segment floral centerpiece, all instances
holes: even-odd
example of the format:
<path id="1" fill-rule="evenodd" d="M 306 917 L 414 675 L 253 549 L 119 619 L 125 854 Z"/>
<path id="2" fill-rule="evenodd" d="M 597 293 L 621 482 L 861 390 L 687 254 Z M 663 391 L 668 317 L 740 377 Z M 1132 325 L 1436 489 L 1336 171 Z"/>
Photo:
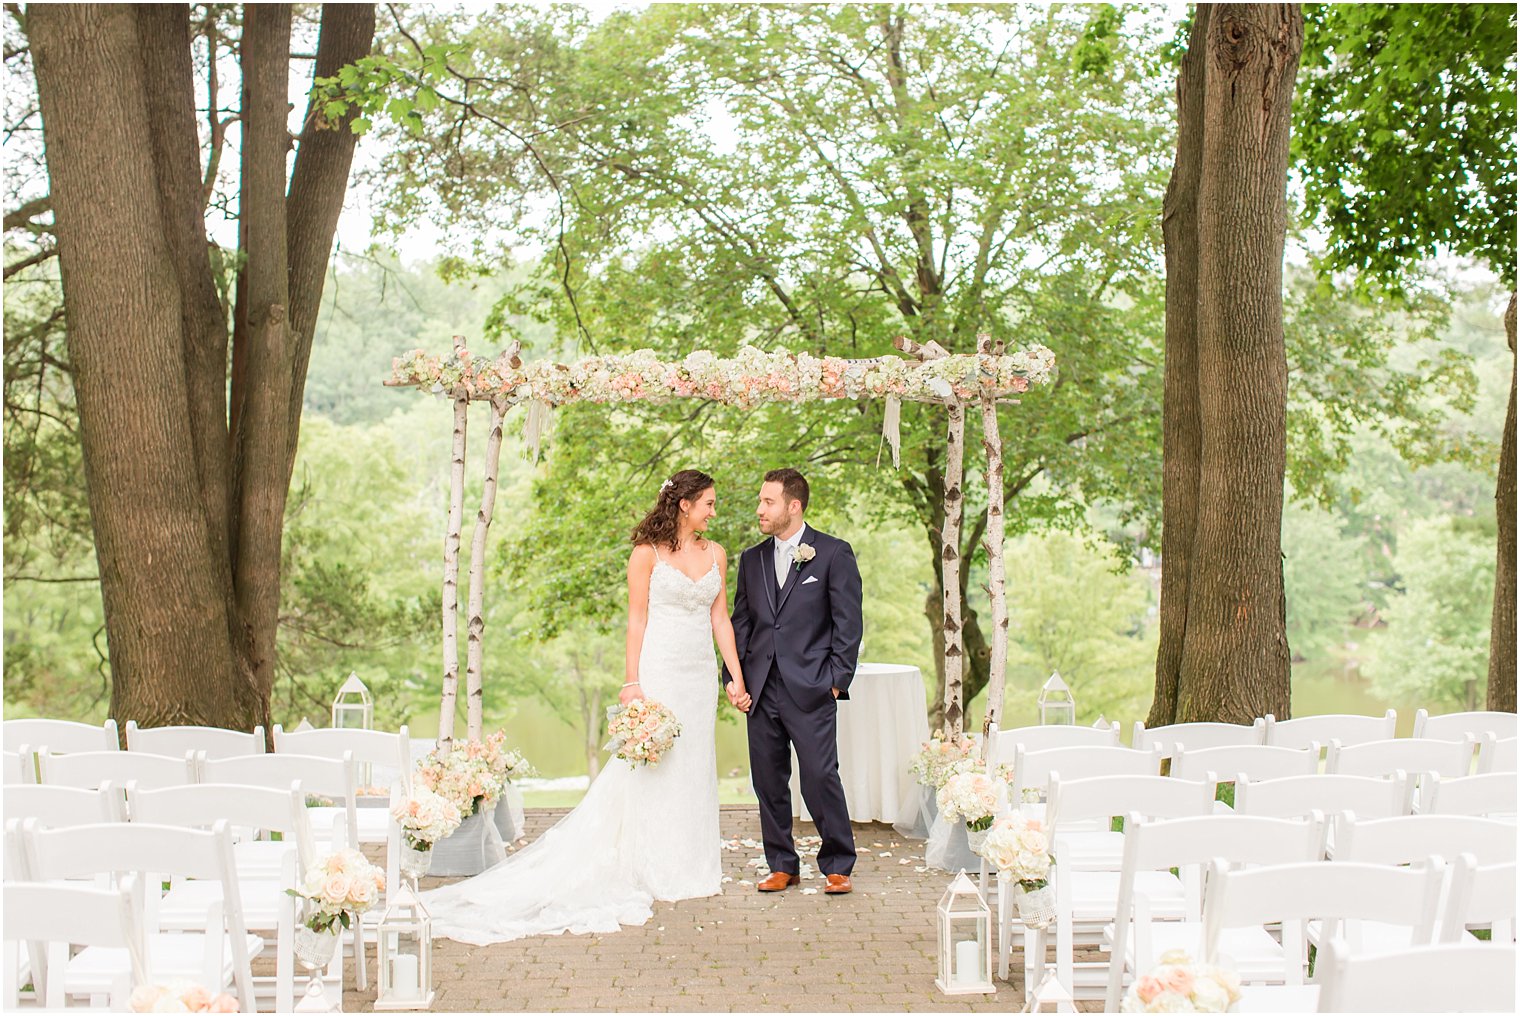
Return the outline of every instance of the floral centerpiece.
<path id="1" fill-rule="evenodd" d="M 941 815 L 949 822 L 959 818 L 966 823 L 971 848 L 977 851 L 981 840 L 992 826 L 998 803 L 995 785 L 983 772 L 965 771 L 950 776 L 938 790 L 937 803 Z"/>
<path id="2" fill-rule="evenodd" d="M 965 735 L 946 737 L 942 732 L 936 731 L 929 741 L 924 742 L 910 761 L 910 769 L 920 785 L 937 790 L 952 776 L 975 769 L 975 743 Z"/>
<path id="3" fill-rule="evenodd" d="M 434 751 L 424 758 L 415 771 L 415 782 L 454 803 L 463 817 L 469 817 L 494 803 L 503 790 L 503 780 L 493 771 L 490 750 L 484 741 L 456 743 L 446 752 Z"/>
<path id="4" fill-rule="evenodd" d="M 503 785 L 507 784 L 517 779 L 536 775 L 536 770 L 528 762 L 521 751 L 505 748 L 506 733 L 504 730 L 498 730 L 487 737 L 483 745 L 483 758 L 489 772 Z"/>
<path id="5" fill-rule="evenodd" d="M 144 1013 L 198 1012 L 233 1013 L 239 1012 L 239 1002 L 232 995 L 224 993 L 213 995 L 201 985 L 181 980 L 172 980 L 164 984 L 139 985 L 130 994 L 129 1005 L 131 1012 Z"/>
<path id="6" fill-rule="evenodd" d="M 403 873 L 414 879 L 426 873 L 431 862 L 432 845 L 457 830 L 463 818 L 458 806 L 454 801 L 415 783 L 412 795 L 395 806 L 391 814 L 401 827 L 406 849 L 399 862 Z"/>
<path id="7" fill-rule="evenodd" d="M 1132 1013 L 1151 1012 L 1224 1012 L 1241 999 L 1240 978 L 1234 973 L 1219 967 L 1194 962 L 1189 954 L 1181 950 L 1171 950 L 1162 954 L 1158 966 L 1136 980 L 1121 1001 L 1120 1011 Z"/>
<path id="8" fill-rule="evenodd" d="M 297 929 L 295 945 L 298 958 L 313 969 L 325 965 L 335 948 L 339 930 L 350 928 L 354 920 L 377 904 L 385 887 L 385 874 L 382 869 L 370 863 L 356 849 L 344 848 L 327 855 L 307 870 L 298 888 L 285 890 L 288 894 L 305 901 L 307 912 L 302 927 Z"/>
<path id="9" fill-rule="evenodd" d="M 1016 900 L 1021 918 L 1028 927 L 1045 927 L 1054 917 L 1054 891 L 1049 886 L 1050 870 L 1054 862 L 1048 835 L 1039 821 L 1016 812 L 995 821 L 977 852 L 997 869 L 1003 879 L 1015 883 L 1018 888 Z"/>
<path id="10" fill-rule="evenodd" d="M 603 749 L 614 752 L 615 756 L 636 765 L 656 765 L 670 749 L 681 732 L 681 725 L 672 711 L 661 703 L 647 698 L 639 698 L 624 705 L 608 708 L 608 730 L 609 740 Z"/>

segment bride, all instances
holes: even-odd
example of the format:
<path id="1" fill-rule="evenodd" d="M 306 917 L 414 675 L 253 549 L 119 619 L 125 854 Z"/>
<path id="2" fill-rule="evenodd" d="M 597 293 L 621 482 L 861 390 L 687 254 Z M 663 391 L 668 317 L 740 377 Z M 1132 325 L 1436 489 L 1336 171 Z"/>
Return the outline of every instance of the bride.
<path id="1" fill-rule="evenodd" d="M 581 804 L 531 844 L 475 877 L 423 894 L 437 935 L 479 946 L 539 934 L 609 932 L 650 919 L 653 900 L 670 901 L 721 894 L 721 863 L 715 741 L 716 689 L 720 679 L 712 651 L 714 639 L 730 674 L 741 675 L 725 594 L 727 561 L 724 549 L 704 536 L 715 510 L 714 478 L 696 470 L 680 470 L 662 485 L 653 507 L 633 531 L 627 574 L 629 600 L 625 681 L 619 697 L 622 704 L 645 696 L 672 709 L 683 730 L 667 756 L 655 767 L 635 767 L 614 756 L 589 788 Z M 741 676 L 728 686 L 730 702 L 743 711 L 751 705 Z"/>

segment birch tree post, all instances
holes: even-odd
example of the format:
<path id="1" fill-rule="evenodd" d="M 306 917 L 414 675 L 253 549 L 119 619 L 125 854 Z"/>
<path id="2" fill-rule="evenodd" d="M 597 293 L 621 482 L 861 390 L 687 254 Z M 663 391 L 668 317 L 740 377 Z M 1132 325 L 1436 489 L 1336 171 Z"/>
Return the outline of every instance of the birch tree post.
<path id="1" fill-rule="evenodd" d="M 965 409 L 957 400 L 948 405 L 945 487 L 945 523 L 941 533 L 942 554 L 944 573 L 943 618 L 945 669 L 945 720 L 952 734 L 959 735 L 963 730 L 964 713 L 962 699 L 963 666 L 964 660 L 962 624 L 959 540 L 964 503 L 962 489 Z"/>
<path id="2" fill-rule="evenodd" d="M 445 544 L 442 614 L 443 638 L 443 681 L 441 695 L 437 746 L 441 752 L 448 750 L 452 744 L 457 694 L 458 668 L 457 630 L 459 553 L 461 542 L 466 443 L 469 401 L 468 393 L 461 388 L 453 393 L 454 417 L 450 481 L 450 505 Z M 464 353 L 464 337 L 456 334 L 454 341 L 456 355 Z"/>
<path id="3" fill-rule="evenodd" d="M 491 421 L 486 450 L 484 485 L 473 532 L 469 573 L 469 594 L 467 622 L 467 736 L 469 740 L 480 740 L 483 736 L 483 606 L 485 549 L 497 492 L 500 451 L 503 439 L 503 420 L 510 403 L 505 398 L 490 399 Z M 522 366 L 517 354 L 521 344 L 515 341 L 498 358 L 502 366 L 516 368 Z"/>
<path id="4" fill-rule="evenodd" d="M 983 443 L 986 456 L 986 480 L 988 492 L 987 519 L 984 544 L 988 557 L 988 591 L 991 603 L 993 628 L 988 680 L 986 715 L 984 719 L 982 753 L 985 760 L 992 726 L 1000 723 L 1005 685 L 1009 630 L 1004 553 L 1004 500 L 1002 444 L 998 420 L 996 394 L 985 387 L 980 398 L 983 429 Z M 978 352 L 989 355 L 1003 355 L 1003 342 L 993 343 L 989 335 L 978 336 Z"/>

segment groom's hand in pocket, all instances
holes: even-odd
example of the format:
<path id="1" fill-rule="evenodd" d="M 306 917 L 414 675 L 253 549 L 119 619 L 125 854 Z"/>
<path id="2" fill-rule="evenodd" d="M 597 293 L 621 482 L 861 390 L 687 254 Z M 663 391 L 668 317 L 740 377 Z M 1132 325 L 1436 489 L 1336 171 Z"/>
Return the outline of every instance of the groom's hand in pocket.
<path id="1" fill-rule="evenodd" d="M 840 694 L 840 689 L 836 688 L 832 688 L 831 690 L 833 698 L 837 700 Z"/>

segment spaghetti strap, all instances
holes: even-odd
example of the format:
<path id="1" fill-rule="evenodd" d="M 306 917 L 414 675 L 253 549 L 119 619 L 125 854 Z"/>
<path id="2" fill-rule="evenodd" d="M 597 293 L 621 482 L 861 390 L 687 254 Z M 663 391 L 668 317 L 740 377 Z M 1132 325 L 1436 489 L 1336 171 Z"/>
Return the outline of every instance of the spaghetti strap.
<path id="1" fill-rule="evenodd" d="M 709 540 L 710 546 L 710 560 L 712 564 L 716 564 L 716 544 Z"/>

